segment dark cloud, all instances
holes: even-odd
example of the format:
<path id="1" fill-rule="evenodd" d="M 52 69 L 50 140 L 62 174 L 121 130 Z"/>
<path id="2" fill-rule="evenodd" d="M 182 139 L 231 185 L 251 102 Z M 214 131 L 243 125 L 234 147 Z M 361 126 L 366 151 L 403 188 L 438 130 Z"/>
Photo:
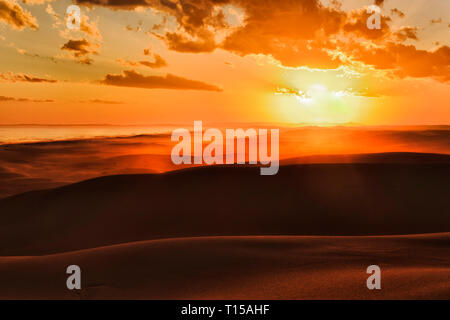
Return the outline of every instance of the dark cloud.
<path id="1" fill-rule="evenodd" d="M 40 5 L 45 3 L 46 2 L 50 2 L 54 0 L 23 0 L 21 1 L 25 4 L 34 5 Z"/>
<path id="2" fill-rule="evenodd" d="M 202 31 L 197 37 L 198 39 L 194 40 L 188 39 L 185 35 L 177 33 L 166 33 L 164 37 L 160 37 L 166 42 L 170 50 L 181 52 L 195 53 L 206 52 L 211 52 L 215 50 L 217 46 L 214 39 L 214 34 L 209 31 Z"/>
<path id="3" fill-rule="evenodd" d="M 92 45 L 85 39 L 81 39 L 83 40 L 70 40 L 66 43 L 63 45 L 61 49 L 64 50 L 73 51 L 75 56 L 80 57 L 78 56 L 83 56 L 88 54 L 91 53 L 90 46 Z"/>
<path id="4" fill-rule="evenodd" d="M 153 55 L 153 57 L 154 61 L 140 60 L 142 61 L 134 61 L 118 59 L 117 60 L 121 65 L 126 66 L 131 66 L 135 67 L 140 66 L 145 66 L 147 67 L 157 69 L 155 68 L 160 68 L 168 66 L 167 62 L 160 55 L 156 54 L 145 54 L 150 56 Z"/>
<path id="5" fill-rule="evenodd" d="M 38 77 L 30 75 L 24 74 L 4 73 L 0 73 L 0 79 L 10 82 L 20 82 L 41 83 L 55 83 L 58 81 L 57 80 L 45 78 Z"/>
<path id="6" fill-rule="evenodd" d="M 0 96 L 0 102 L 6 102 L 10 101 L 15 102 L 29 102 L 46 103 L 50 103 L 55 102 L 54 100 L 46 99 L 35 99 L 23 98 L 19 98 L 7 96 Z"/>
<path id="7" fill-rule="evenodd" d="M 408 39 L 416 40 L 417 41 L 419 40 L 417 36 L 418 28 L 416 27 L 409 27 L 403 26 L 397 31 L 392 34 L 400 41 L 405 41 Z"/>
<path id="8" fill-rule="evenodd" d="M 405 15 L 402 11 L 396 8 L 392 9 L 391 8 L 391 13 L 392 15 L 396 15 L 401 18 L 403 18 Z"/>
<path id="9" fill-rule="evenodd" d="M 27 27 L 34 29 L 38 29 L 38 24 L 35 18 L 31 14 L 31 13 L 25 10 L 18 4 L 12 1 L 0 0 L 0 20 L 8 24 L 13 28 L 21 30 Z"/>
<path id="10" fill-rule="evenodd" d="M 438 19 L 433 19 L 429 22 L 432 24 L 438 24 L 442 23 L 442 18 L 436 18 Z"/>
<path id="11" fill-rule="evenodd" d="M 91 54 L 97 54 L 97 51 L 95 49 L 95 45 L 91 43 L 85 39 L 79 40 L 70 40 L 61 47 L 61 49 L 70 52 L 77 61 L 84 64 L 92 64 L 92 59 L 88 56 Z"/>
<path id="12" fill-rule="evenodd" d="M 143 54 L 147 56 L 151 56 L 152 55 L 151 50 L 151 48 L 146 48 L 145 50 L 144 48 Z"/>
<path id="13" fill-rule="evenodd" d="M 169 89 L 192 90 L 223 91 L 219 87 L 199 81 L 187 79 L 170 74 L 163 76 L 144 76 L 133 70 L 123 71 L 122 75 L 107 74 L 101 83 L 109 85 L 125 87 L 129 87 L 151 89 Z"/>
<path id="14" fill-rule="evenodd" d="M 350 35 L 363 37 L 367 39 L 376 40 L 381 40 L 389 37 L 391 30 L 390 26 L 387 24 L 391 21 L 391 17 L 380 15 L 380 29 L 369 29 L 367 26 L 367 22 L 370 17 L 373 13 L 368 13 L 365 8 L 351 11 L 348 16 L 346 21 L 343 26 L 343 30 Z"/>
<path id="15" fill-rule="evenodd" d="M 81 4 L 90 5 L 94 5 L 110 7 L 112 8 L 119 9 L 131 10 L 137 7 L 142 6 L 149 6 L 150 1 L 151 2 L 155 2 L 156 1 L 136 0 L 76 0 L 76 3 Z"/>
<path id="16" fill-rule="evenodd" d="M 168 65 L 167 63 L 160 55 L 156 54 L 154 56 L 154 61 L 139 61 L 139 64 L 152 68 L 160 68 L 165 67 Z"/>

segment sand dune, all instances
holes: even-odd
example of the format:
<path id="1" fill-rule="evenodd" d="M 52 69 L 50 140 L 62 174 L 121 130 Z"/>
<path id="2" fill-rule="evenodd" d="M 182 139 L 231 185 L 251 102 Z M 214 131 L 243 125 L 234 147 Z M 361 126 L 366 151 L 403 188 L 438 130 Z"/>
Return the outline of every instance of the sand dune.
<path id="1" fill-rule="evenodd" d="M 450 227 L 450 156 L 439 155 L 390 153 L 386 154 L 312 157 L 302 159 L 304 164 L 283 165 L 276 176 L 260 176 L 259 167 L 243 166 L 220 166 L 192 168 L 160 174 L 141 174 L 106 176 L 52 189 L 29 192 L 0 200 L 0 299 L 45 299 L 51 298 L 78 299 L 337 299 L 450 299 L 450 236 L 448 232 Z M 80 292 L 66 290 L 66 267 L 72 263 L 82 267 L 83 288 Z M 366 286 L 366 267 L 374 263 L 382 268 L 382 291 L 369 291 Z"/>
<path id="2" fill-rule="evenodd" d="M 0 255 L 30 255 L 63 252 L 142 240 L 177 237 L 248 235 L 378 235 L 447 232 L 450 226 L 450 201 L 448 195 L 450 188 L 450 165 L 445 163 L 423 164 L 323 164 L 282 166 L 277 176 L 260 176 L 257 167 L 210 167 L 194 168 L 162 174 L 108 176 L 54 189 L 27 193 L 0 200 Z"/>
<path id="3" fill-rule="evenodd" d="M 267 299 L 448 299 L 450 295 L 450 233 L 429 235 L 370 237 L 234 237 L 187 238 L 146 241 L 38 257 L 0 257 L 0 299 L 22 298 L 29 299 L 59 298 L 64 299 Z M 78 264 L 82 271 L 82 291 L 69 291 L 65 286 L 67 265 Z M 381 290 L 368 290 L 366 286 L 366 267 L 373 264 L 379 265 L 382 271 Z"/>

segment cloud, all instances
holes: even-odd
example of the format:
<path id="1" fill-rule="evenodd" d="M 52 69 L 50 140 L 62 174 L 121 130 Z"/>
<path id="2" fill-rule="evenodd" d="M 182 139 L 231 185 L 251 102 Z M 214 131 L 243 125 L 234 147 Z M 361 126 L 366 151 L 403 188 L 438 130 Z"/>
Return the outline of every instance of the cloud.
<path id="1" fill-rule="evenodd" d="M 54 26 L 55 28 L 62 27 L 59 33 L 62 37 L 66 39 L 70 39 L 76 36 L 80 36 L 87 37 L 89 40 L 97 42 L 97 47 L 102 41 L 102 36 L 98 28 L 98 21 L 90 21 L 90 17 L 85 14 L 82 14 L 80 24 L 80 29 L 71 29 L 65 28 L 65 24 L 63 27 L 61 20 L 58 15 L 54 13 L 50 5 L 48 5 L 47 12 L 54 17 L 55 21 Z M 66 19 L 70 19 L 70 17 L 66 15 Z"/>
<path id="2" fill-rule="evenodd" d="M 386 38 L 390 35 L 391 30 L 388 24 L 391 20 L 391 17 L 381 15 L 380 20 L 381 24 L 379 29 L 369 29 L 367 26 L 367 22 L 372 13 L 368 13 L 367 8 L 352 10 L 347 17 L 347 19 L 343 26 L 343 30 L 347 33 L 353 36 L 358 36 L 363 37 L 367 39 L 374 40 L 380 40 Z"/>
<path id="3" fill-rule="evenodd" d="M 374 0 L 374 4 L 378 6 L 383 6 L 384 2 L 384 0 Z"/>
<path id="4" fill-rule="evenodd" d="M 24 29 L 26 27 L 37 30 L 38 28 L 38 24 L 35 18 L 31 14 L 31 13 L 25 10 L 18 4 L 14 1 L 6 0 L 0 0 L 0 21 L 9 24 L 12 28 L 20 30 Z"/>
<path id="5" fill-rule="evenodd" d="M 60 15 L 56 13 L 54 9 L 51 5 L 52 4 L 48 4 L 46 8 L 46 12 L 51 16 L 54 22 L 52 26 L 53 28 L 57 28 L 61 26 L 62 24 L 62 22 L 60 18 Z"/>
<path id="6" fill-rule="evenodd" d="M 417 27 L 413 27 L 403 26 L 397 31 L 392 34 L 400 41 L 405 41 L 408 39 L 416 40 L 417 41 L 419 40 L 417 36 L 418 29 Z"/>
<path id="7" fill-rule="evenodd" d="M 384 94 L 379 90 L 373 89 L 375 88 L 353 89 L 351 88 L 346 91 L 346 92 L 351 95 L 365 97 L 373 98 L 382 97 Z"/>
<path id="8" fill-rule="evenodd" d="M 78 57 L 86 55 L 92 52 L 90 48 L 91 44 L 85 39 L 80 39 L 82 40 L 70 40 L 66 43 L 65 43 L 61 49 L 64 50 L 73 51 L 75 56 Z"/>
<path id="9" fill-rule="evenodd" d="M 311 101 L 312 98 L 311 97 L 307 91 L 300 90 L 292 88 L 288 88 L 278 87 L 277 88 L 275 92 L 276 95 L 282 95 L 293 96 L 297 98 L 298 100 L 303 101 Z"/>
<path id="10" fill-rule="evenodd" d="M 223 91 L 219 87 L 199 81 L 187 79 L 170 74 L 163 76 L 144 76 L 133 70 L 123 71 L 122 75 L 107 74 L 101 83 L 108 85 L 150 89 L 169 89 L 192 90 Z"/>
<path id="11" fill-rule="evenodd" d="M 149 2 L 146 0 L 91 0 L 76 0 L 77 5 L 78 4 L 93 5 L 103 6 L 112 8 L 117 9 L 129 10 L 133 10 L 138 7 L 144 7 L 149 6 Z M 161 0 L 161 2 L 171 2 L 168 0 Z"/>
<path id="12" fill-rule="evenodd" d="M 382 92 L 373 88 L 345 88 L 347 89 L 335 90 L 331 90 L 328 94 L 333 97 L 352 96 L 357 96 L 374 98 L 383 96 Z M 275 95 L 279 95 L 292 96 L 296 97 L 297 99 L 304 102 L 307 101 L 312 101 L 312 96 L 309 89 L 302 89 L 286 87 L 278 86 L 275 91 Z"/>
<path id="13" fill-rule="evenodd" d="M 137 26 L 135 27 L 130 26 L 132 25 L 128 25 L 124 28 L 129 31 L 134 31 L 138 32 L 142 30 L 143 22 L 142 20 L 139 20 Z"/>
<path id="14" fill-rule="evenodd" d="M 318 1 L 267 1 L 263 7 L 258 1 L 239 1 L 239 6 L 243 6 L 246 16 L 244 25 L 235 29 L 224 41 L 220 46 L 224 49 L 241 55 L 258 54 L 271 55 L 285 66 L 293 67 L 306 66 L 313 68 L 337 68 L 341 62 L 327 53 L 327 49 L 335 49 L 335 44 L 329 42 L 329 35 L 339 33 L 347 15 L 340 10 L 325 7 Z"/>
<path id="15" fill-rule="evenodd" d="M 217 17 L 216 6 L 221 5 L 230 4 L 236 0 L 185 0 L 178 2 L 174 0 L 134 0 L 130 1 L 124 0 L 76 0 L 76 3 L 90 6 L 94 5 L 108 7 L 115 10 L 133 10 L 139 7 L 150 7 L 164 13 L 174 17 L 183 31 L 194 38 L 199 37 L 199 41 L 204 40 L 200 33 L 207 31 L 207 25 L 217 25 Z M 183 49 L 184 45 L 178 46 L 179 42 L 184 43 L 185 38 L 180 38 L 171 34 L 171 40 L 168 39 L 169 43 L 173 43 L 174 49 L 180 48 Z M 163 25 L 157 25 L 155 30 L 160 29 Z M 166 18 L 163 18 L 162 24 L 166 23 Z M 129 29 L 135 29 L 131 25 Z M 192 46 L 192 43 L 187 44 Z"/>
<path id="16" fill-rule="evenodd" d="M 206 52 L 211 52 L 215 50 L 217 46 L 214 39 L 214 34 L 209 31 L 202 31 L 198 36 L 196 40 L 192 40 L 183 34 L 167 32 L 164 37 L 159 37 L 164 40 L 168 46 L 170 50 L 181 52 L 195 53 Z"/>
<path id="17" fill-rule="evenodd" d="M 396 8 L 392 9 L 391 8 L 391 13 L 392 15 L 396 15 L 401 18 L 403 18 L 405 15 L 402 11 Z"/>
<path id="18" fill-rule="evenodd" d="M 91 37 L 91 38 L 95 40 L 100 41 L 102 40 L 102 37 L 98 28 L 98 22 L 90 22 L 88 16 L 84 14 L 81 19 L 80 27 L 80 31 Z"/>
<path id="19" fill-rule="evenodd" d="M 128 60 L 118 59 L 116 60 L 123 66 L 131 66 L 135 67 L 140 66 L 145 66 L 147 67 L 157 69 L 155 68 L 160 68 L 168 66 L 167 62 L 159 55 L 157 54 L 153 54 L 154 60 L 155 61 L 140 60 L 142 61 L 132 61 Z M 145 54 L 148 55 L 152 55 L 150 54 Z"/>
<path id="20" fill-rule="evenodd" d="M 139 61 L 139 64 L 152 68 L 158 68 L 165 67 L 168 65 L 167 63 L 160 55 L 156 54 L 154 56 L 155 61 Z"/>
<path id="21" fill-rule="evenodd" d="M 79 62 L 83 64 L 92 64 L 92 59 L 88 56 L 91 54 L 97 54 L 97 51 L 95 49 L 95 45 L 91 43 L 87 40 L 83 38 L 84 39 L 78 40 L 70 40 L 61 47 L 61 49 L 70 52 L 75 59 Z"/>
<path id="22" fill-rule="evenodd" d="M 57 80 L 45 78 L 38 77 L 30 75 L 24 74 L 18 73 L 20 74 L 8 73 L 0 73 L 0 79 L 10 82 L 20 82 L 41 83 L 55 83 L 58 81 Z"/>
<path id="23" fill-rule="evenodd" d="M 450 47 L 446 46 L 442 46 L 434 51 L 421 50 L 412 45 L 407 45 L 391 42 L 380 48 L 363 49 L 361 46 L 358 51 L 354 51 L 358 53 L 357 59 L 369 65 L 373 65 L 378 69 L 392 69 L 395 75 L 402 77 L 432 77 L 439 81 L 446 82 L 450 81 Z"/>
<path id="24" fill-rule="evenodd" d="M 82 103 L 86 103 L 103 104 L 124 104 L 124 102 L 120 101 L 107 100 L 97 99 L 90 99 L 92 100 L 84 101 L 79 101 Z"/>
<path id="25" fill-rule="evenodd" d="M 151 51 L 151 47 L 149 48 L 147 48 L 143 50 L 143 54 L 147 56 L 151 56 L 152 55 Z"/>
<path id="26" fill-rule="evenodd" d="M 46 99 L 35 99 L 23 98 L 19 98 L 7 96 L 0 96 L 0 102 L 6 102 L 10 101 L 15 102 L 27 102 L 46 103 L 50 103 L 55 102 L 54 100 Z"/>
<path id="27" fill-rule="evenodd" d="M 52 27 L 59 30 L 59 35 L 67 41 L 62 47 L 61 49 L 69 53 L 69 56 L 74 60 L 79 63 L 88 65 L 92 64 L 93 60 L 90 54 L 98 54 L 98 51 L 101 47 L 103 39 L 98 27 L 99 23 L 98 18 L 92 22 L 86 12 L 82 12 L 80 20 L 79 28 L 66 28 L 66 24 L 65 21 L 69 21 L 73 19 L 72 15 L 65 12 L 62 17 L 54 11 L 50 4 L 48 3 L 46 11 L 52 17 L 54 22 Z"/>
<path id="28" fill-rule="evenodd" d="M 150 7 L 174 18 L 178 25 L 178 29 L 165 32 L 152 34 L 165 42 L 168 48 L 174 51 L 192 53 L 211 52 L 219 48 L 229 51 L 241 56 L 262 54 L 270 57 L 284 67 L 306 67 L 318 69 L 335 69 L 343 65 L 368 64 L 379 70 L 391 69 L 395 76 L 430 77 L 446 83 L 450 67 L 447 46 L 434 51 L 429 51 L 412 46 L 403 46 L 402 42 L 409 40 L 418 40 L 418 27 L 408 26 L 395 30 L 391 29 L 392 18 L 385 14 L 381 16 L 381 29 L 368 29 L 367 20 L 371 15 L 363 8 L 347 12 L 342 9 L 339 2 L 335 0 L 328 8 L 319 0 L 265 0 L 263 6 L 260 0 L 185 0 L 181 1 L 163 0 L 77 0 L 78 4 L 98 5 L 116 9 L 132 10 L 141 7 Z M 226 18 L 221 10 L 218 14 L 218 7 L 229 6 L 242 12 L 242 23 L 232 26 L 225 24 Z M 387 12 L 400 17 L 405 14 L 395 8 Z M 385 1 L 375 0 L 375 5 L 382 6 Z"/>
<path id="29" fill-rule="evenodd" d="M 21 1 L 25 4 L 35 5 L 39 5 L 43 4 L 47 2 L 51 2 L 55 0 L 23 0 Z"/>
<path id="30" fill-rule="evenodd" d="M 442 18 L 436 18 L 438 19 L 433 19 L 429 22 L 432 24 L 438 24 L 442 23 Z"/>

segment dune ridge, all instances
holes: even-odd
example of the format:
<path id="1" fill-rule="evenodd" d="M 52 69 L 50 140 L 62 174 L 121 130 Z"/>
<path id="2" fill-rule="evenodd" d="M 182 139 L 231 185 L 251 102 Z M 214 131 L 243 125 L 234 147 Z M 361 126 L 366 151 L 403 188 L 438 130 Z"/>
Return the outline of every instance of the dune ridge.
<path id="1" fill-rule="evenodd" d="M 134 241 L 176 237 L 236 235 L 383 235 L 448 232 L 450 224 L 450 202 L 447 194 L 450 189 L 450 165 L 446 163 L 421 164 L 374 163 L 320 164 L 282 166 L 276 176 L 259 176 L 259 167 L 241 166 L 218 166 L 194 168 L 160 174 L 106 176 L 49 190 L 31 192 L 0 200 L 0 255 L 21 255 L 54 253 Z"/>
<path id="2" fill-rule="evenodd" d="M 50 255 L 29 257 L 0 257 L 1 299 L 45 299 L 53 298 L 64 299 L 448 299 L 450 295 L 450 233 L 439 234 L 404 236 L 330 237 L 300 236 L 284 236 L 208 237 L 165 239 L 136 242 Z M 65 269 L 70 263 L 81 266 L 83 278 L 82 291 L 70 291 L 65 288 Z M 366 288 L 366 267 L 377 263 L 382 269 L 382 290 L 371 291 Z"/>

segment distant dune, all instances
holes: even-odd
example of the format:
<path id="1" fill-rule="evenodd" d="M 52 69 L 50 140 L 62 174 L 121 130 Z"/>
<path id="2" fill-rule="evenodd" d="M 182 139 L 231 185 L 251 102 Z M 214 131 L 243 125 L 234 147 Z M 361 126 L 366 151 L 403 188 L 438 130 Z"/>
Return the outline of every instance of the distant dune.
<path id="1" fill-rule="evenodd" d="M 46 299 L 50 298 L 67 299 L 380 299 L 448 299 L 450 295 L 450 233 L 430 235 L 371 237 L 247 237 L 184 238 L 138 242 L 40 257 L 0 257 L 0 299 Z M 65 288 L 66 278 L 65 269 L 72 264 L 80 265 L 82 272 L 82 291 L 70 291 Z M 366 268 L 374 263 L 382 269 L 381 290 L 368 290 L 366 286 Z"/>
<path id="2" fill-rule="evenodd" d="M 43 130 L 56 138 L 66 137 L 70 140 L 47 141 L 20 143 L 0 144 L 0 198 L 35 190 L 52 188 L 106 175 L 160 173 L 183 168 L 172 163 L 170 155 L 175 143 L 171 141 L 171 134 L 146 134 L 131 136 L 116 136 L 92 137 L 93 132 L 98 135 L 99 131 L 80 127 L 58 128 L 54 127 Z M 437 162 L 450 155 L 450 126 L 382 126 L 374 127 L 342 126 L 318 127 L 311 126 L 285 127 L 280 125 L 280 158 L 283 164 L 371 162 L 394 162 L 399 163 L 415 161 Z M 14 141 L 17 133 L 28 139 L 31 132 L 18 127 L 15 134 L 6 129 L 7 141 Z M 121 128 L 116 134 L 128 132 L 130 128 Z M 104 128 L 109 134 L 118 128 Z M 241 127 L 237 123 L 225 127 L 230 128 Z M 82 138 L 78 138 L 81 132 L 85 132 Z M 262 128 L 268 128 L 267 123 Z"/>
<path id="3" fill-rule="evenodd" d="M 159 174 L 106 176 L 54 189 L 31 192 L 0 200 L 0 255 L 30 255 L 62 252 L 143 240 L 178 237 L 247 235 L 384 235 L 447 232 L 450 227 L 450 163 L 418 163 L 367 163 L 291 165 L 281 167 L 276 176 L 260 176 L 258 167 L 221 166 L 194 168 Z"/>

